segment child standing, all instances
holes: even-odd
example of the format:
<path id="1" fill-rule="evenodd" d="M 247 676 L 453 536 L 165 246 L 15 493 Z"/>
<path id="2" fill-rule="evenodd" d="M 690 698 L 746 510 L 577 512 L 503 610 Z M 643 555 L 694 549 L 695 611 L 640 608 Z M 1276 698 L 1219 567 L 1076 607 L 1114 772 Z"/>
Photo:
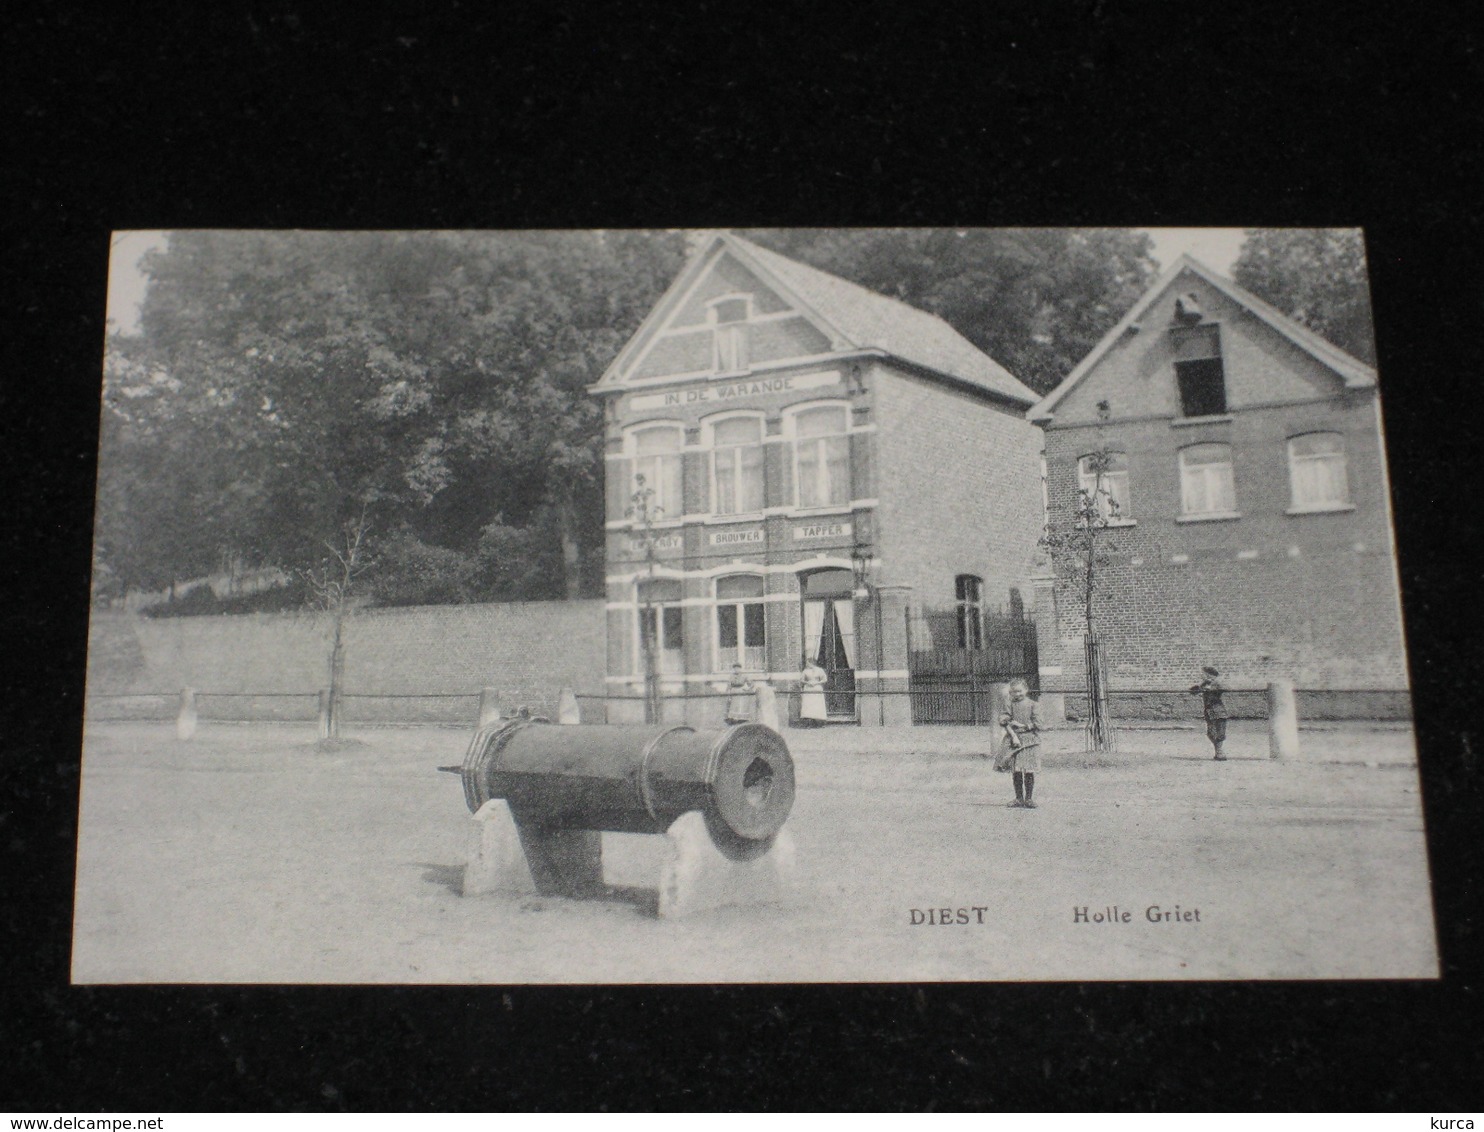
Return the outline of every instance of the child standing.
<path id="1" fill-rule="evenodd" d="M 1029 698 L 1028 686 L 1024 680 L 1017 679 L 1009 685 L 1010 702 L 1008 711 L 1001 714 L 1000 721 L 1006 733 L 1001 752 L 1010 756 L 1016 800 L 1010 804 L 1012 808 L 1037 808 L 1033 798 L 1035 775 L 1040 769 L 1040 740 L 1041 722 L 1036 701 Z"/>
<path id="2" fill-rule="evenodd" d="M 1202 669 L 1203 679 L 1189 689 L 1190 693 L 1200 695 L 1203 702 L 1203 714 L 1206 722 L 1208 738 L 1214 747 L 1214 761 L 1227 761 L 1223 749 L 1226 737 L 1228 713 L 1223 701 L 1224 688 L 1219 679 L 1219 672 L 1215 667 L 1207 666 Z"/>
<path id="3" fill-rule="evenodd" d="M 728 725 L 749 722 L 752 716 L 752 702 L 755 688 L 744 674 L 740 663 L 733 663 L 731 676 L 727 689 L 728 697 L 726 703 L 725 721 Z"/>

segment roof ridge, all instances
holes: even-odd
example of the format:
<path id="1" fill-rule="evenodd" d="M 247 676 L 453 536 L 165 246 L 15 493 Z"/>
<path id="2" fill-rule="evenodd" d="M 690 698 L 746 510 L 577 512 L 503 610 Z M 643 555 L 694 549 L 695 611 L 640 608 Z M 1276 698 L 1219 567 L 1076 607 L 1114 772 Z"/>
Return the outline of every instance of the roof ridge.
<path id="1" fill-rule="evenodd" d="M 955 345 L 969 351 L 989 367 L 995 382 L 1009 383 L 1006 388 L 996 389 L 982 377 L 973 378 L 918 359 L 894 349 L 887 350 L 906 361 L 913 361 L 962 380 L 968 380 L 994 392 L 1034 405 L 1040 396 L 997 360 L 970 340 L 950 322 L 940 315 L 769 248 L 731 232 L 721 233 L 723 239 L 735 242 L 745 254 L 756 255 L 764 267 L 776 272 L 793 286 L 805 288 L 817 278 L 820 287 L 846 293 L 838 297 L 877 304 L 890 304 L 891 311 L 903 318 L 933 326 L 939 333 L 947 332 Z M 805 278 L 791 280 L 802 273 Z"/>
<path id="2" fill-rule="evenodd" d="M 817 274 L 833 282 L 853 288 L 877 299 L 892 303 L 916 315 L 934 318 L 962 337 L 961 333 L 943 318 L 935 313 L 913 305 L 900 298 L 874 289 L 809 263 L 801 259 L 797 259 L 732 233 L 726 233 L 729 237 L 765 254 L 782 260 L 791 265 Z"/>
<path id="3" fill-rule="evenodd" d="M 1214 270 L 1188 253 L 1182 253 L 1181 259 L 1186 261 L 1197 270 L 1224 283 L 1237 293 L 1233 297 L 1249 306 L 1273 317 L 1284 320 L 1292 329 L 1322 348 L 1336 354 L 1339 359 L 1374 373 L 1375 367 L 1352 354 L 1312 328 L 1305 325 L 1293 316 L 1285 313 L 1230 277 Z"/>
<path id="4" fill-rule="evenodd" d="M 1335 373 L 1347 388 L 1371 385 L 1378 381 L 1376 368 L 1349 353 L 1187 252 L 1182 252 L 1145 290 L 1126 312 L 1076 364 L 1060 382 L 1034 405 L 1028 415 L 1030 420 L 1048 420 L 1061 402 L 1107 354 L 1131 327 L 1135 328 L 1156 299 L 1167 291 L 1185 270 L 1191 271 L 1264 322 L 1276 333 L 1288 339 Z"/>

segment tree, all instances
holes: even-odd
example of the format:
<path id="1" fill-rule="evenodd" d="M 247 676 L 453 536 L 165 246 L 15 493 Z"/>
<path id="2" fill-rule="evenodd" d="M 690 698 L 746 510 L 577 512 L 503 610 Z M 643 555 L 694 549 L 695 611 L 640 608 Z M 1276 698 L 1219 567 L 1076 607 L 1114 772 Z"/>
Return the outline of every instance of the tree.
<path id="1" fill-rule="evenodd" d="M 1236 282 L 1295 320 L 1366 363 L 1374 365 L 1376 357 L 1363 234 L 1357 229 L 1293 229 L 1248 229 L 1232 274 Z"/>
<path id="2" fill-rule="evenodd" d="M 374 563 L 370 553 L 367 513 L 364 507 L 357 519 L 345 522 L 337 540 L 325 540 L 323 544 L 329 553 L 315 566 L 301 572 L 313 605 L 328 619 L 330 646 L 328 662 L 329 682 L 322 740 L 336 741 L 340 739 L 344 661 L 344 629 L 358 595 L 357 581 Z"/>
<path id="3" fill-rule="evenodd" d="M 684 232 L 324 233 L 177 232 L 143 263 L 149 280 L 138 337 L 109 342 L 110 394 L 100 478 L 98 533 L 100 560 L 118 587 L 164 586 L 213 571 L 222 561 L 294 572 L 316 567 L 324 534 L 362 515 L 397 548 L 374 600 L 405 602 L 557 597 L 602 593 L 602 420 L 588 391 L 682 266 Z M 1153 270 L 1147 237 L 1122 230 L 762 230 L 751 234 L 769 246 L 940 315 L 1037 390 L 1052 387 L 1142 290 Z"/>
<path id="4" fill-rule="evenodd" d="M 126 430 L 105 453 L 101 482 L 120 487 L 99 495 L 102 560 L 116 575 L 194 577 L 221 559 L 300 570 L 314 567 L 321 552 L 320 533 L 357 517 L 365 506 L 379 530 L 397 531 L 407 568 L 380 590 L 381 600 L 439 600 L 452 573 L 466 571 L 478 600 L 482 543 L 490 525 L 534 535 L 504 542 L 505 555 L 524 547 L 540 570 L 504 561 L 501 576 L 536 579 L 544 596 L 573 596 L 600 585 L 603 540 L 601 422 L 588 390 L 679 267 L 682 239 L 676 233 L 332 233 L 178 232 L 144 263 L 150 279 L 138 338 L 111 345 L 110 363 L 150 395 L 150 443 Z M 171 472 L 209 473 L 208 482 L 174 484 L 151 452 L 175 451 Z M 189 520 L 190 530 L 170 530 L 151 508 Z M 149 568 L 125 562 L 138 544 Z M 419 576 L 434 588 L 419 595 Z"/>
<path id="5" fill-rule="evenodd" d="M 138 590 L 174 589 L 176 582 L 212 571 L 250 523 L 257 501 L 236 457 L 232 434 L 217 407 L 180 383 L 155 361 L 142 340 L 111 334 L 105 355 L 95 547 L 99 575 L 111 578 L 119 596 Z"/>
<path id="6" fill-rule="evenodd" d="M 1051 518 L 1040 542 L 1047 549 L 1059 579 L 1076 593 L 1083 613 L 1088 713 L 1084 729 L 1088 750 L 1099 752 L 1113 750 L 1114 741 L 1109 714 L 1106 662 L 1097 628 L 1096 612 L 1105 569 L 1112 564 L 1115 547 L 1110 545 L 1109 528 L 1118 519 L 1119 507 L 1105 481 L 1114 457 L 1104 446 L 1083 459 L 1093 476 L 1092 488 L 1078 487 L 1068 515 L 1063 519 Z"/>
<path id="7" fill-rule="evenodd" d="M 1151 238 L 1138 230 L 1094 229 L 759 229 L 742 233 L 768 247 L 943 318 L 970 341 L 1038 393 L 1050 392 L 1147 288 L 1155 273 Z"/>
<path id="8" fill-rule="evenodd" d="M 645 681 L 645 723 L 661 722 L 662 709 L 658 671 L 657 638 L 663 631 L 653 601 L 651 585 L 641 586 L 644 597 L 640 626 L 640 639 Z M 625 515 L 634 521 L 633 531 L 644 549 L 647 581 L 653 582 L 657 561 L 655 524 L 663 517 L 663 508 L 652 503 L 656 490 L 646 485 L 644 474 L 635 474 L 636 487 Z"/>

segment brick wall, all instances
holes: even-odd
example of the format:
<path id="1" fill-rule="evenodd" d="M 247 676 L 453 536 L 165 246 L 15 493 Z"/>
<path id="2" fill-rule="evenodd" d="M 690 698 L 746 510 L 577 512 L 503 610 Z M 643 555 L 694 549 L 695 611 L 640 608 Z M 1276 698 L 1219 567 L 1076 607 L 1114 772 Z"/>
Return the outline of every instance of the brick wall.
<path id="1" fill-rule="evenodd" d="M 974 395 L 877 364 L 870 374 L 878 424 L 877 528 L 880 533 L 883 584 L 913 586 L 913 602 L 934 607 L 953 604 L 955 575 L 974 574 L 984 578 L 984 602 L 995 606 L 1007 603 L 1011 586 L 1019 588 L 1028 606 L 1032 600 L 1029 580 L 1041 527 L 1038 430 L 1015 411 L 997 407 Z"/>
<path id="2" fill-rule="evenodd" d="M 1234 687 L 1258 687 L 1280 677 L 1308 689 L 1406 691 L 1407 673 L 1375 390 L 1345 391 L 1339 378 L 1253 316 L 1187 272 L 1152 306 L 1138 334 L 1126 335 L 1060 406 L 1046 431 L 1047 489 L 1053 517 L 1065 522 L 1077 491 L 1077 458 L 1104 447 L 1127 454 L 1131 524 L 1104 536 L 1113 561 L 1101 571 L 1098 623 L 1109 659 L 1111 689 L 1173 689 L 1191 684 L 1202 665 L 1215 664 Z M 1219 320 L 1230 416 L 1193 422 L 1180 418 L 1167 327 L 1174 293 L 1196 290 L 1210 316 Z M 1351 509 L 1325 513 L 1292 514 L 1287 439 L 1318 430 L 1343 437 Z M 1230 445 L 1238 518 L 1181 523 L 1179 449 L 1208 441 Z M 1076 693 L 1083 683 L 1082 599 L 1065 576 L 1056 584 L 1057 640 L 1042 649 L 1041 664 L 1064 669 L 1044 682 L 1047 687 Z M 1394 696 L 1355 698 L 1355 711 L 1394 715 Z M 1344 706 L 1331 697 L 1315 707 L 1344 715 Z M 1109 421 L 1096 420 L 1099 400 L 1108 402 Z"/>
<path id="3" fill-rule="evenodd" d="M 1164 421 L 1109 426 L 1098 439 L 1077 428 L 1047 433 L 1048 486 L 1053 516 L 1070 514 L 1079 455 L 1103 443 L 1128 453 L 1132 527 L 1115 528 L 1102 538 L 1112 560 L 1099 571 L 1098 624 L 1109 656 L 1111 688 L 1160 688 L 1189 682 L 1202 665 L 1215 664 L 1232 684 L 1260 685 L 1273 678 L 1293 679 L 1300 687 L 1316 689 L 1406 689 L 1405 653 L 1385 491 L 1372 405 L 1325 406 L 1326 425 L 1345 437 L 1353 511 L 1290 515 L 1286 437 L 1313 424 L 1315 407 L 1277 408 L 1237 414 L 1222 436 L 1231 446 L 1239 519 L 1179 524 L 1178 445 L 1186 432 Z M 1056 599 L 1063 676 L 1059 687 L 1074 691 L 1082 682 L 1082 601 L 1076 585 L 1065 576 L 1058 580 Z M 1042 664 L 1056 661 L 1043 650 Z"/>
<path id="4" fill-rule="evenodd" d="M 351 718 L 473 718 L 481 687 L 496 687 L 504 704 L 526 704 L 539 711 L 555 711 L 561 686 L 596 695 L 603 691 L 605 631 L 602 601 L 581 601 L 422 607 L 364 611 L 351 619 L 346 629 L 345 690 L 350 695 L 438 695 L 461 699 L 394 704 L 351 701 L 347 710 Z M 98 612 L 91 626 L 88 686 L 90 696 L 174 692 L 188 685 L 206 693 L 313 693 L 327 682 L 328 635 L 325 624 L 309 615 L 259 615 L 150 619 Z M 215 701 L 206 694 L 202 714 L 228 714 L 239 709 L 252 718 L 313 716 L 314 700 Z M 125 700 L 100 702 L 123 711 Z"/>

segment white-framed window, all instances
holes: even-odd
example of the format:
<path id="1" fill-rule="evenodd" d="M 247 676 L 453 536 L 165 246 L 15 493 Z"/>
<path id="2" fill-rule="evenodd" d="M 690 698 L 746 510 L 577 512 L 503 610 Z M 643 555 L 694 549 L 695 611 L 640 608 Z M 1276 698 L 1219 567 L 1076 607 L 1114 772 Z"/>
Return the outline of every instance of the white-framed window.
<path id="1" fill-rule="evenodd" d="M 1101 485 L 1094 465 L 1095 454 L 1080 456 L 1078 464 L 1078 488 L 1095 499 L 1095 503 L 1102 518 L 1112 522 L 1132 519 L 1131 502 L 1129 487 L 1129 467 L 1127 455 L 1121 452 L 1109 452 L 1107 466 L 1101 476 Z"/>
<path id="2" fill-rule="evenodd" d="M 1288 441 L 1288 454 L 1290 474 L 1292 508 L 1296 510 L 1317 510 L 1348 507 L 1350 503 L 1347 469 L 1343 437 L 1337 433 L 1315 432 L 1292 437 Z"/>
<path id="3" fill-rule="evenodd" d="M 679 519 L 683 512 L 682 479 L 682 459 L 683 429 L 678 424 L 659 423 L 638 426 L 629 432 L 633 462 L 633 474 L 644 477 L 644 486 L 654 490 L 649 506 L 662 509 L 662 519 Z"/>
<path id="4" fill-rule="evenodd" d="M 637 587 L 637 671 L 644 674 L 646 641 L 654 648 L 657 673 L 666 676 L 684 674 L 684 634 L 681 581 L 674 579 L 660 578 L 640 580 Z"/>
<path id="5" fill-rule="evenodd" d="M 848 430 L 848 409 L 842 405 L 823 405 L 797 411 L 792 417 L 795 442 L 795 479 L 798 508 L 807 508 L 849 504 L 850 498 L 850 463 Z"/>
<path id="6" fill-rule="evenodd" d="M 764 506 L 764 468 L 763 423 L 760 416 L 738 416 L 717 420 L 710 425 L 713 453 L 712 458 L 713 512 L 718 515 L 752 514 L 762 511 Z"/>
<path id="7" fill-rule="evenodd" d="M 749 364 L 748 351 L 747 325 L 752 313 L 752 299 L 750 295 L 727 295 L 712 301 L 708 311 L 708 318 L 714 328 L 713 366 L 717 373 L 739 372 L 747 369 Z"/>
<path id="8" fill-rule="evenodd" d="M 955 579 L 958 647 L 962 649 L 980 650 L 983 646 L 982 590 L 983 584 L 981 577 L 971 575 L 958 575 Z"/>
<path id="9" fill-rule="evenodd" d="M 1214 516 L 1235 514 L 1236 509 L 1233 471 L 1230 445 L 1215 443 L 1205 443 L 1182 448 L 1179 453 L 1182 516 Z"/>
<path id="10" fill-rule="evenodd" d="M 763 578 L 756 575 L 728 575 L 716 580 L 716 617 L 717 671 L 727 669 L 733 664 L 741 664 L 746 671 L 766 672 L 766 625 Z"/>

